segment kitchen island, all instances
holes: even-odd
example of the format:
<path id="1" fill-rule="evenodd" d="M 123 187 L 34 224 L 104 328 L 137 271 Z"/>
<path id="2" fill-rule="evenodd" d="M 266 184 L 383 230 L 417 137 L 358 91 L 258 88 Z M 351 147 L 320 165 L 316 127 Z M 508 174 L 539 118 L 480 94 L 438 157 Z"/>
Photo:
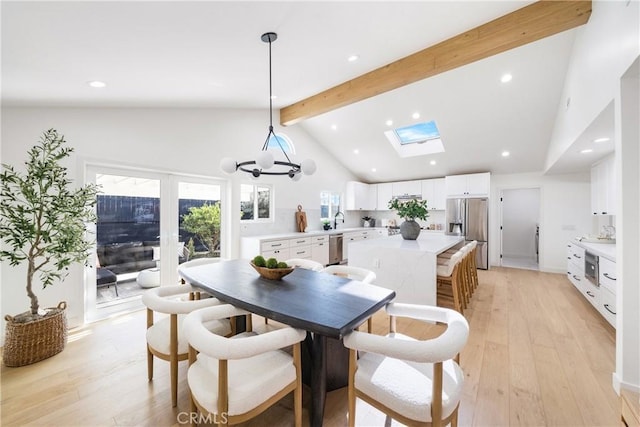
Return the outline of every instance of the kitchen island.
<path id="1" fill-rule="evenodd" d="M 464 237 L 438 234 L 421 233 L 417 240 L 405 240 L 399 235 L 354 242 L 349 245 L 348 265 L 365 268 L 374 271 L 377 276 L 374 284 L 395 290 L 396 294 L 395 302 L 436 305 L 436 279 L 437 255 L 453 247 L 464 243 Z"/>

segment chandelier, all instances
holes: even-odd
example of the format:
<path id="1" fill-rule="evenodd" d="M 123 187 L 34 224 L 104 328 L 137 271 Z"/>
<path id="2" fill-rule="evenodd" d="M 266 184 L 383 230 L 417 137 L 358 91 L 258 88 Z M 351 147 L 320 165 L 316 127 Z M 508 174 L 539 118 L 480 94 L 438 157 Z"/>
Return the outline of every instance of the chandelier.
<path id="1" fill-rule="evenodd" d="M 270 120 L 267 137 L 260 152 L 256 155 L 255 160 L 249 160 L 240 162 L 228 157 L 223 158 L 220 163 L 220 166 L 223 171 L 230 174 L 239 170 L 251 174 L 253 178 L 257 178 L 261 175 L 285 175 L 295 181 L 299 180 L 302 173 L 309 175 L 313 174 L 316 169 L 316 163 L 311 159 L 307 159 L 298 164 L 292 162 L 286 152 L 280 141 L 280 138 L 274 133 L 273 126 L 273 119 L 271 63 L 271 45 L 277 38 L 277 34 L 273 32 L 267 32 L 260 37 L 262 41 L 269 44 L 269 106 Z M 269 144 L 272 137 L 275 139 L 286 161 L 275 160 L 272 154 L 269 150 Z"/>

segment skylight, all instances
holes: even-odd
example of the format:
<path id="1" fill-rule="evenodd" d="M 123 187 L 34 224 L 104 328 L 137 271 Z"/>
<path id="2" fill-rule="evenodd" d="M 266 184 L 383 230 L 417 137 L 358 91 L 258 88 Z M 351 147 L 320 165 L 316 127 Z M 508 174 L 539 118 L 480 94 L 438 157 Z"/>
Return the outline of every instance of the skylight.
<path id="1" fill-rule="evenodd" d="M 391 144 L 398 153 L 400 157 L 411 157 L 444 152 L 444 147 L 436 123 L 433 121 L 423 122 L 386 131 L 384 133 Z"/>
<path id="2" fill-rule="evenodd" d="M 395 133 L 399 140 L 401 145 L 424 142 L 432 139 L 436 139 L 440 138 L 440 134 L 434 121 L 429 121 L 395 129 Z"/>

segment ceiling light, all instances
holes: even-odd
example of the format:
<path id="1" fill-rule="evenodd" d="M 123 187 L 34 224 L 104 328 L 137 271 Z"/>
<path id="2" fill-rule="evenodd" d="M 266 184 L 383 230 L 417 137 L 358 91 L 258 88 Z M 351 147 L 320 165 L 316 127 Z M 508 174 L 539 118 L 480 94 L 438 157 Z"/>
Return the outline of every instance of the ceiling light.
<path id="1" fill-rule="evenodd" d="M 220 163 L 221 169 L 227 173 L 233 173 L 238 170 L 248 173 L 253 177 L 257 178 L 261 175 L 286 175 L 295 181 L 299 180 L 302 173 L 309 175 L 313 174 L 316 170 L 316 163 L 311 159 L 307 159 L 298 164 L 292 162 L 283 148 L 273 130 L 273 119 L 271 63 L 271 45 L 277 38 L 277 34 L 273 32 L 267 32 L 260 37 L 262 41 L 269 44 L 269 90 L 270 94 L 269 101 L 270 122 L 266 139 L 261 150 L 256 157 L 256 160 L 250 160 L 241 162 L 237 162 L 233 159 L 228 157 L 223 158 Z M 286 161 L 280 161 L 274 160 L 273 155 L 268 150 L 269 140 L 273 136 L 278 143 Z M 272 171 L 264 171 L 264 169 L 269 169 L 275 165 L 280 170 Z"/>
<path id="2" fill-rule="evenodd" d="M 354 149 L 353 152 L 355 154 L 359 154 L 359 150 L 358 149 Z"/>
<path id="3" fill-rule="evenodd" d="M 102 88 L 106 87 L 106 83 L 102 81 L 97 81 L 91 81 L 87 83 L 90 87 L 97 88 Z"/>
<path id="4" fill-rule="evenodd" d="M 389 119 L 389 120 L 386 121 L 386 125 L 388 126 L 392 126 L 393 125 L 393 121 Z"/>
<path id="5" fill-rule="evenodd" d="M 508 157 L 510 154 L 510 152 L 508 151 L 504 151 L 501 153 L 502 157 Z"/>
<path id="6" fill-rule="evenodd" d="M 310 159 L 303 160 L 300 164 L 293 163 L 280 143 L 280 141 L 273 131 L 273 94 L 271 91 L 271 43 L 278 39 L 277 33 L 264 33 L 261 37 L 262 41 L 269 44 L 269 131 L 260 152 L 256 157 L 256 160 L 249 160 L 239 163 L 229 157 L 223 158 L 220 162 L 220 168 L 227 173 L 233 173 L 239 169 L 243 172 L 249 173 L 252 177 L 257 178 L 261 175 L 286 175 L 290 178 L 295 181 L 299 180 L 301 172 L 307 175 L 312 175 L 316 170 L 316 163 Z M 287 161 L 274 160 L 273 155 L 268 151 L 269 147 L 269 140 L 273 135 L 278 144 Z M 271 169 L 274 165 L 278 166 L 280 170 L 274 171 L 265 171 L 262 169 Z M 255 165 L 258 167 L 246 167 L 251 165 Z"/>
<path id="7" fill-rule="evenodd" d="M 414 119 L 418 119 L 420 116 L 421 115 L 417 112 L 415 112 L 414 114 L 413 112 L 412 118 Z"/>
<path id="8" fill-rule="evenodd" d="M 351 55 L 346 59 L 350 62 L 354 62 L 358 60 L 359 59 L 359 55 L 357 55 L 353 54 L 355 55 Z"/>
<path id="9" fill-rule="evenodd" d="M 371 170 L 372 172 L 376 172 L 378 170 L 376 168 L 372 168 Z"/>
<path id="10" fill-rule="evenodd" d="M 585 154 L 593 152 L 593 149 L 584 149 L 580 151 L 580 153 Z"/>
<path id="11" fill-rule="evenodd" d="M 270 99 L 274 100 L 277 99 L 277 95 L 272 95 L 271 94 Z"/>
<path id="12" fill-rule="evenodd" d="M 611 139 L 607 137 L 603 137 L 601 138 L 596 139 L 592 142 L 596 143 L 600 143 L 607 142 Z"/>
<path id="13" fill-rule="evenodd" d="M 511 81 L 513 77 L 512 75 L 507 73 L 508 74 L 504 74 L 501 78 L 501 82 L 503 83 L 506 83 Z"/>
<path id="14" fill-rule="evenodd" d="M 435 160 L 431 160 L 430 163 L 430 165 L 436 165 L 436 161 Z"/>
<path id="15" fill-rule="evenodd" d="M 332 130 L 337 130 L 337 126 L 336 124 L 332 124 L 331 127 Z"/>

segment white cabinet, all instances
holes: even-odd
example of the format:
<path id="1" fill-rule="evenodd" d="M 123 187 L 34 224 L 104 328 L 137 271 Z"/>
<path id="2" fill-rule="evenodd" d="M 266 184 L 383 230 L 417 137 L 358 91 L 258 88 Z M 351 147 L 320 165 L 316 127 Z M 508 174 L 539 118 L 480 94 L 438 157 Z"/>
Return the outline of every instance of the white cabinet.
<path id="1" fill-rule="evenodd" d="M 311 253 L 311 259 L 322 264 L 325 267 L 329 262 L 329 240 L 327 235 L 322 236 L 315 236 L 312 238 Z"/>
<path id="2" fill-rule="evenodd" d="M 490 172 L 485 173 L 481 173 L 461 175 L 447 176 L 445 178 L 445 182 L 446 198 L 452 198 L 486 197 L 489 197 L 490 191 Z"/>
<path id="3" fill-rule="evenodd" d="M 377 192 L 377 197 L 376 210 L 389 210 L 388 204 L 392 197 L 393 196 L 392 191 L 392 183 L 381 183 L 375 185 Z"/>
<path id="4" fill-rule="evenodd" d="M 395 182 L 391 183 L 392 185 L 392 197 L 402 197 L 413 196 L 422 194 L 422 188 L 420 180 L 416 180 L 412 181 L 407 181 Z"/>
<path id="5" fill-rule="evenodd" d="M 371 192 L 369 184 L 353 181 L 349 181 L 346 183 L 345 202 L 345 210 L 375 210 L 375 201 L 371 201 Z"/>
<path id="6" fill-rule="evenodd" d="M 355 242 L 363 240 L 379 238 L 388 235 L 388 231 L 383 229 L 373 228 L 368 230 L 364 230 L 348 232 L 343 233 L 343 259 L 348 259 L 348 252 L 349 244 Z"/>
<path id="7" fill-rule="evenodd" d="M 438 179 L 423 180 L 421 183 L 422 193 L 422 199 L 427 201 L 428 210 L 445 210 L 446 206 L 445 185 L 445 178 L 440 178 Z"/>
<path id="8" fill-rule="evenodd" d="M 596 286 L 585 278 L 584 273 L 584 261 L 585 249 L 574 243 L 567 244 L 567 276 L 571 282 L 580 292 L 611 325 L 615 328 L 616 308 L 616 269 L 615 262 L 609 260 L 601 256 L 599 258 L 599 275 L 598 282 L 600 286 Z"/>
<path id="9" fill-rule="evenodd" d="M 594 215 L 614 215 L 616 201 L 615 160 L 614 155 L 611 155 L 591 167 L 591 210 Z"/>

